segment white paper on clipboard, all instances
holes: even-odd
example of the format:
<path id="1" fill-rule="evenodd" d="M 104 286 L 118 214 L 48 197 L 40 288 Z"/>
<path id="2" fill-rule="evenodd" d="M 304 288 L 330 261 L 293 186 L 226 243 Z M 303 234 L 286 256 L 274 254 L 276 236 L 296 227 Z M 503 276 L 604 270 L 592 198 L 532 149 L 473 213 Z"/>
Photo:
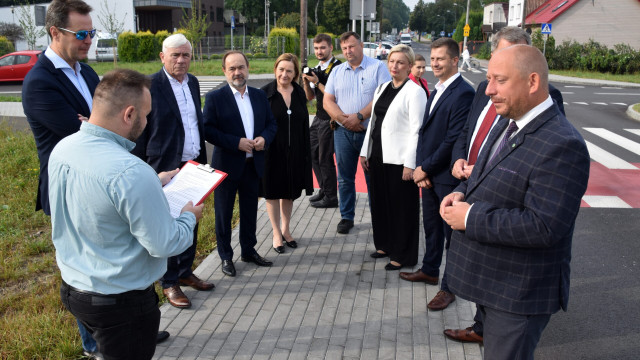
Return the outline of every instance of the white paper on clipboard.
<path id="1" fill-rule="evenodd" d="M 191 200 L 195 206 L 202 203 L 222 181 L 226 177 L 226 173 L 215 170 L 206 165 L 201 165 L 192 161 L 188 161 L 182 168 L 163 189 L 169 204 L 172 217 L 178 218 L 182 209 Z"/>

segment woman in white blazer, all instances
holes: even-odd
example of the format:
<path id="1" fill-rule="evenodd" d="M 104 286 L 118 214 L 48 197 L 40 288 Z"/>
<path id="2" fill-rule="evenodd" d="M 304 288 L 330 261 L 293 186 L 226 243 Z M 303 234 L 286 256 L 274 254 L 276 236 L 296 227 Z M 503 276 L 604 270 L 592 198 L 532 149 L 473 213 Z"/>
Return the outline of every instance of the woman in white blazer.
<path id="1" fill-rule="evenodd" d="M 390 262 L 385 266 L 385 270 L 398 270 L 402 267 L 416 265 L 418 258 L 419 224 L 419 191 L 413 180 L 413 171 L 415 167 L 418 133 L 424 116 L 427 100 L 426 93 L 420 86 L 409 80 L 409 76 L 415 57 L 411 47 L 404 45 L 396 45 L 391 50 L 388 57 L 388 67 L 392 77 L 391 81 L 379 86 L 374 95 L 372 113 L 360 155 L 361 164 L 364 170 L 369 172 L 370 179 L 369 184 L 370 203 L 375 251 L 370 256 L 374 258 L 390 257 Z"/>

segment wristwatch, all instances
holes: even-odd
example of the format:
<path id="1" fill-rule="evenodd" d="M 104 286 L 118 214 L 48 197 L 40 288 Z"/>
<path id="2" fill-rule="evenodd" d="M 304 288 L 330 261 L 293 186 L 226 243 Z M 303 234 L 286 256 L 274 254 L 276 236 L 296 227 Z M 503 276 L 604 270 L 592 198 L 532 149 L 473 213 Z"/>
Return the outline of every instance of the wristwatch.
<path id="1" fill-rule="evenodd" d="M 357 115 L 356 113 L 358 120 L 363 121 L 364 119 L 363 115 L 359 112 L 357 112 Z"/>

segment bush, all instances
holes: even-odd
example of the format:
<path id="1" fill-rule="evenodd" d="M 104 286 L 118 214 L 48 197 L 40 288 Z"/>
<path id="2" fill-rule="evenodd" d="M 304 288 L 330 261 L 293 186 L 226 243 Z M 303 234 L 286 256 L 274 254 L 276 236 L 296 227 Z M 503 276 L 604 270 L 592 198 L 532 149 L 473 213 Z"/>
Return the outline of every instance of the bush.
<path id="1" fill-rule="evenodd" d="M 158 49 L 158 45 L 156 41 L 156 37 L 149 31 L 137 33 L 138 40 L 138 44 L 137 53 L 138 61 L 143 61 L 155 60 L 158 56 L 159 51 Z"/>
<path id="2" fill-rule="evenodd" d="M 476 58 L 481 59 L 489 59 L 491 54 L 491 42 L 487 41 L 479 48 L 477 53 L 475 55 Z"/>
<path id="3" fill-rule="evenodd" d="M 222 59 L 223 55 L 221 54 L 211 54 L 209 58 L 211 60 Z"/>
<path id="4" fill-rule="evenodd" d="M 620 44 L 614 45 L 613 49 L 609 49 L 605 46 L 593 40 L 591 40 L 585 44 L 581 44 L 573 40 L 569 41 L 566 40 L 561 44 L 551 51 L 551 58 L 550 56 L 549 41 L 547 44 L 547 56 L 549 64 L 549 68 L 560 70 L 569 70 L 592 71 L 616 74 L 632 74 L 640 71 L 640 52 L 635 50 L 628 45 L 624 44 Z"/>
<path id="5" fill-rule="evenodd" d="M 267 55 L 265 53 L 261 53 L 260 52 L 253 54 L 252 58 L 267 58 Z"/>
<path id="6" fill-rule="evenodd" d="M 299 51 L 299 36 L 294 28 L 274 28 L 270 33 L 268 39 L 267 52 L 268 56 L 274 58 L 283 53 L 290 53 L 297 54 Z"/>
<path id="7" fill-rule="evenodd" d="M 0 36 L 0 56 L 10 53 L 14 51 L 14 47 L 12 43 L 6 37 L 2 36 Z"/>
<path id="8" fill-rule="evenodd" d="M 158 31 L 155 35 L 155 39 L 157 46 L 157 53 L 158 53 L 162 51 L 162 44 L 165 39 L 172 34 L 165 30 L 160 30 L 162 31 Z"/>
<path id="9" fill-rule="evenodd" d="M 134 62 L 138 60 L 137 57 L 138 37 L 133 32 L 127 31 L 120 34 L 118 38 L 118 57 L 121 61 L 126 62 Z"/>
<path id="10" fill-rule="evenodd" d="M 546 36 L 541 33 L 541 29 L 535 29 L 531 36 L 533 46 L 537 47 L 540 51 L 544 52 L 548 63 L 555 55 L 555 38 L 552 36 L 548 36 L 546 43 L 546 47 L 544 41 L 544 36 Z"/>

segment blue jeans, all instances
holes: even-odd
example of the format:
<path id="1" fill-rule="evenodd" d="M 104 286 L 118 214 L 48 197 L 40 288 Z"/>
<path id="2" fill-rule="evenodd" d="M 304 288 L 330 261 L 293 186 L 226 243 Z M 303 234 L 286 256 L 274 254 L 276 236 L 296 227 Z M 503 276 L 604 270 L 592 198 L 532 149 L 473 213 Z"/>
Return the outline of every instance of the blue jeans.
<path id="1" fill-rule="evenodd" d="M 359 132 L 353 132 L 346 129 L 339 125 L 334 132 L 334 143 L 338 174 L 338 183 L 339 205 L 342 219 L 353 221 L 355 216 L 355 202 L 356 198 L 355 179 L 360 152 L 362 147 L 365 135 L 365 131 Z M 365 171 L 365 180 L 367 184 L 367 190 L 369 185 L 369 176 Z"/>
<path id="2" fill-rule="evenodd" d="M 93 338 L 92 336 L 84 326 L 78 319 L 76 319 L 78 327 L 82 342 L 82 346 L 84 350 L 91 353 L 96 351 L 97 350 L 97 346 L 96 342 Z"/>

